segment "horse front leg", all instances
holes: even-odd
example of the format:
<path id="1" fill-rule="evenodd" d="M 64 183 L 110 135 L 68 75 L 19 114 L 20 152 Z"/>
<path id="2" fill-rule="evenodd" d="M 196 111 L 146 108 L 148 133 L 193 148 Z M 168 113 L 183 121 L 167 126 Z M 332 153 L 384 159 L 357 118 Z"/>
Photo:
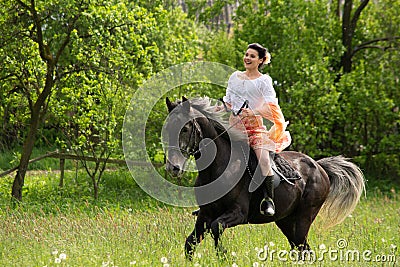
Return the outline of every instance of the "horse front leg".
<path id="1" fill-rule="evenodd" d="M 221 243 L 221 236 L 223 232 L 226 228 L 233 227 L 237 225 L 242 224 L 246 222 L 248 213 L 248 209 L 241 207 L 239 205 L 232 209 L 226 212 L 211 223 L 211 233 L 214 240 L 215 247 L 217 251 L 217 256 L 225 255 L 226 251 L 223 247 Z"/>
<path id="2" fill-rule="evenodd" d="M 194 254 L 195 248 L 204 238 L 204 234 L 206 230 L 206 225 L 205 221 L 198 217 L 196 221 L 195 227 L 191 234 L 188 236 L 185 242 L 185 254 L 187 259 L 192 260 L 193 254 Z"/>

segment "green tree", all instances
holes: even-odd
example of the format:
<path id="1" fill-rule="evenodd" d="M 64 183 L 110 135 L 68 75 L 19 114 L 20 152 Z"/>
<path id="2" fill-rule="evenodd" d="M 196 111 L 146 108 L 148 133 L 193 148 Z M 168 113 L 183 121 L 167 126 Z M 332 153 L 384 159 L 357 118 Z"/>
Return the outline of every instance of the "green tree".
<path id="1" fill-rule="evenodd" d="M 87 152 L 90 146 L 97 144 L 97 156 L 105 155 L 110 155 L 110 148 L 116 147 L 123 116 L 122 105 L 126 103 L 134 90 L 149 76 L 165 67 L 181 61 L 193 60 L 197 52 L 195 24 L 188 22 L 182 11 L 178 10 L 165 11 L 161 6 L 153 6 L 151 12 L 136 3 L 113 1 L 38 1 L 7 1 L 2 2 L 0 25 L 1 29 L 1 56 L 7 64 L 1 68 L 2 92 L 1 102 L 10 103 L 11 96 L 24 100 L 22 107 L 28 111 L 29 117 L 19 168 L 13 183 L 12 194 L 14 199 L 21 200 L 24 181 L 29 159 L 42 123 L 55 127 L 65 127 L 66 120 L 76 119 L 73 124 L 77 127 L 76 131 L 80 133 L 76 143 L 69 145 Z M 108 98 L 119 96 L 112 101 Z M 99 140 L 102 136 L 106 140 Z"/>

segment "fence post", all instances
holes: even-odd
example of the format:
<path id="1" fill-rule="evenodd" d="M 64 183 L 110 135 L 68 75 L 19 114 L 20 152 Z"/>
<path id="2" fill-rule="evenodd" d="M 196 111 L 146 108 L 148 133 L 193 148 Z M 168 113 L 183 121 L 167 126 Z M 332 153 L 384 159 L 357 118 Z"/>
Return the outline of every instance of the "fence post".
<path id="1" fill-rule="evenodd" d="M 60 176 L 59 187 L 63 187 L 64 179 L 64 174 L 65 162 L 65 158 L 61 156 L 60 157 Z"/>

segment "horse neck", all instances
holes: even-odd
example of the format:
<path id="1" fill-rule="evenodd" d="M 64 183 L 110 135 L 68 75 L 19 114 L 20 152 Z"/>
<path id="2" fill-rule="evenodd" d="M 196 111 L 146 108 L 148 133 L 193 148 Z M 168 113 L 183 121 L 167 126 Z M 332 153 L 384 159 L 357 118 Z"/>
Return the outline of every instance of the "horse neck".
<path id="1" fill-rule="evenodd" d="M 211 139 L 205 143 L 214 142 L 216 149 L 216 154 L 211 164 L 210 164 L 205 168 L 201 168 L 201 166 L 198 166 L 198 169 L 200 169 L 199 174 L 203 173 L 203 176 L 207 178 L 208 181 L 201 181 L 206 183 L 210 182 L 218 177 L 220 174 L 218 170 L 224 169 L 229 161 L 230 153 L 230 145 L 229 140 L 227 140 L 218 134 L 218 133 L 212 124 L 208 120 L 207 118 L 200 118 L 196 120 L 201 128 L 203 140 L 205 138 Z M 207 153 L 207 149 L 212 149 L 207 147 L 202 147 L 202 153 Z M 195 159 L 197 160 L 202 157 L 201 156 Z M 195 163 L 199 164 L 198 160 L 197 162 Z"/>

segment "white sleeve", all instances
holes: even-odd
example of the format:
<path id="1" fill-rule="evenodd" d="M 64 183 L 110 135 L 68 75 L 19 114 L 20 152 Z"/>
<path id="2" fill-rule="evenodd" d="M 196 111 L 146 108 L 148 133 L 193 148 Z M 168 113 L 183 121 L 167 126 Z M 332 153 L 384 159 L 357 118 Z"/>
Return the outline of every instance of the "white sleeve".
<path id="1" fill-rule="evenodd" d="M 233 76 L 235 73 L 231 75 L 228 81 L 228 85 L 227 87 L 225 96 L 223 97 L 223 101 L 227 103 L 232 103 L 232 93 L 230 88 L 232 88 Z"/>
<path id="2" fill-rule="evenodd" d="M 261 88 L 261 92 L 264 98 L 265 102 L 270 102 L 277 103 L 278 101 L 276 97 L 276 93 L 273 87 L 272 80 L 271 76 L 265 75 L 265 79 L 262 79 Z"/>

